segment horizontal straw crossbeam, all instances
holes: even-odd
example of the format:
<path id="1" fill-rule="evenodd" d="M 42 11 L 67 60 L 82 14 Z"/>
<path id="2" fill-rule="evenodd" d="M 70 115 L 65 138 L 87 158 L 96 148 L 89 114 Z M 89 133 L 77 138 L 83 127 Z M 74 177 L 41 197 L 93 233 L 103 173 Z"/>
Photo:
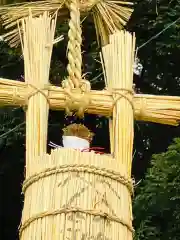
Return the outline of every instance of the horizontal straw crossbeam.
<path id="1" fill-rule="evenodd" d="M 165 96 L 142 94 L 134 94 L 133 101 L 135 112 L 135 119 L 138 120 L 178 126 L 180 121 L 180 97 L 174 96 Z M 0 100 L 1 106 L 5 106 L 9 105 L 14 106 L 26 106 L 27 102 L 26 101 L 28 95 L 36 90 L 23 82 L 10 80 L 0 78 Z M 91 90 L 90 95 L 91 102 L 87 109 L 86 113 L 96 114 L 108 117 L 112 116 L 112 110 L 114 102 L 112 97 L 112 93 L 106 90 L 99 91 Z M 64 110 L 66 106 L 66 94 L 62 88 L 51 85 L 47 85 L 44 91 L 48 90 L 48 94 L 50 106 L 51 109 L 56 110 Z"/>

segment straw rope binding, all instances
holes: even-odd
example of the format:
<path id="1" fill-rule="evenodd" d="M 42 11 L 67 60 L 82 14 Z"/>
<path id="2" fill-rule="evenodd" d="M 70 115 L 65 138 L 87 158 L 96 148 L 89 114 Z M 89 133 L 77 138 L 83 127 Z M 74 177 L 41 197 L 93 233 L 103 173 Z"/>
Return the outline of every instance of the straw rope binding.
<path id="1" fill-rule="evenodd" d="M 28 103 L 29 99 L 38 93 L 42 94 L 45 98 L 47 101 L 50 107 L 50 101 L 48 97 L 48 96 L 49 95 L 44 92 L 45 90 L 48 91 L 48 85 L 43 88 L 40 88 L 30 83 L 28 83 L 28 87 L 29 86 L 35 90 L 29 94 L 28 95 L 26 101 L 28 106 Z"/>
<path id="2" fill-rule="evenodd" d="M 66 93 L 66 99 L 65 110 L 67 115 L 72 115 L 73 110 L 74 111 L 77 111 L 77 115 L 80 117 L 84 117 L 84 113 L 88 107 L 91 102 L 90 96 L 89 96 L 91 88 L 89 81 L 83 80 L 82 79 L 80 87 L 76 88 L 72 88 L 71 80 L 70 82 L 67 78 L 66 80 L 63 80 L 62 85 L 63 88 L 65 93 Z"/>
<path id="3" fill-rule="evenodd" d="M 64 214 L 71 213 L 76 213 L 78 212 L 87 214 L 96 216 L 101 217 L 110 221 L 113 221 L 121 224 L 127 227 L 129 231 L 134 232 L 134 230 L 132 226 L 123 220 L 119 218 L 118 217 L 101 211 L 95 210 L 87 210 L 79 208 L 73 207 L 66 207 L 68 208 L 63 208 L 56 210 L 48 211 L 37 214 L 33 216 L 24 222 L 20 228 L 19 229 L 19 236 L 21 237 L 23 231 L 33 222 L 39 219 L 49 216 L 54 216 L 56 215 L 66 213 Z"/>
<path id="4" fill-rule="evenodd" d="M 122 98 L 126 99 L 130 104 L 133 110 L 133 113 L 135 113 L 135 109 L 134 107 L 133 100 L 128 97 L 127 94 L 129 94 L 134 95 L 134 91 L 129 89 L 121 88 L 116 88 L 111 91 L 108 89 L 106 90 L 108 90 L 112 93 L 112 97 L 115 99 L 113 101 L 113 108 L 114 108 L 118 101 Z M 119 95 L 118 96 L 114 98 L 114 97 L 113 96 L 113 94 Z"/>
<path id="5" fill-rule="evenodd" d="M 77 89 L 80 85 L 82 73 L 81 69 L 82 67 L 82 60 L 81 49 L 82 39 L 81 32 L 82 34 L 80 23 L 80 11 L 78 7 L 78 1 L 76 0 L 71 0 L 70 6 L 69 7 L 70 13 L 69 30 L 68 35 L 69 39 L 67 48 L 68 50 L 68 58 L 69 64 L 68 62 L 67 70 L 69 75 L 69 79 L 68 80 L 73 83 L 74 87 L 77 87 Z"/>
<path id="6" fill-rule="evenodd" d="M 48 168 L 42 171 L 31 176 L 25 180 L 23 186 L 22 191 L 25 195 L 25 192 L 30 185 L 39 180 L 48 176 L 59 173 L 72 172 L 81 172 L 94 173 L 117 181 L 126 186 L 132 196 L 133 194 L 133 185 L 131 180 L 124 178 L 126 177 L 121 176 L 121 174 L 115 171 L 106 169 L 91 165 L 79 164 L 74 164 L 68 165 L 64 164 L 66 165 L 56 166 L 52 168 Z"/>

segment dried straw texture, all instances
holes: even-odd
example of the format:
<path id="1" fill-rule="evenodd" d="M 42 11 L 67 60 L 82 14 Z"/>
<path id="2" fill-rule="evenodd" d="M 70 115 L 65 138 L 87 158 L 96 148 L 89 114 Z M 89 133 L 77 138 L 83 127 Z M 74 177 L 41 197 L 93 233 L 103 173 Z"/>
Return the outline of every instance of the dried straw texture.
<path id="1" fill-rule="evenodd" d="M 144 94 L 135 94 L 133 100 L 134 107 L 135 111 L 135 119 L 138 120 L 158 123 L 172 125 L 176 126 L 179 125 L 180 119 L 180 97 L 170 96 L 163 96 Z M 33 93 L 34 89 L 30 86 L 23 82 L 0 78 L 0 106 L 20 106 L 22 107 L 27 105 L 26 99 L 29 94 Z M 87 113 L 96 114 L 108 117 L 112 116 L 112 112 L 114 104 L 111 91 L 97 91 L 91 90 L 90 95 L 91 101 L 86 111 Z M 50 85 L 46 88 L 50 90 L 49 91 L 48 98 L 49 98 L 50 108 L 54 110 L 64 110 L 66 106 L 66 94 L 62 88 Z"/>
<path id="2" fill-rule="evenodd" d="M 109 34 L 111 34 L 118 30 L 122 29 L 129 19 L 133 11 L 131 7 L 132 3 L 124 1 L 104 0 L 90 0 L 86 1 L 79 1 L 78 4 L 83 17 L 88 15 L 88 12 L 90 12 L 94 20 L 98 41 L 102 43 L 103 45 L 108 43 Z M 5 40 L 9 42 L 11 46 L 17 46 L 19 42 L 19 36 L 17 26 L 17 21 L 29 15 L 29 9 L 31 9 L 33 16 L 37 16 L 41 14 L 46 10 L 52 14 L 58 10 L 58 22 L 68 18 L 69 14 L 68 9 L 71 1 L 59 0 L 55 0 L 47 1 L 41 1 L 26 3 L 21 3 L 10 5 L 0 7 L 0 15 L 3 21 L 3 25 L 4 25 L 6 29 L 10 29 L 8 33 L 4 35 Z"/>
<path id="3" fill-rule="evenodd" d="M 41 89 L 45 89 L 49 82 L 49 73 L 52 50 L 54 38 L 55 29 L 56 25 L 56 18 L 52 19 L 47 12 L 43 12 L 45 13 L 37 18 L 33 18 L 32 15 L 22 21 L 23 37 L 22 46 L 23 50 L 24 58 L 25 80 L 27 84 L 33 88 L 33 92 L 26 96 L 26 101 L 28 105 L 26 113 L 26 168 L 28 169 L 35 157 L 40 155 L 46 152 L 47 131 L 49 106 L 48 99 L 48 91 L 44 90 L 42 93 Z"/>
<path id="4" fill-rule="evenodd" d="M 129 33 L 125 31 L 121 31 L 110 36 L 110 43 L 106 46 L 102 48 L 103 55 L 104 59 L 104 67 L 106 75 L 106 87 L 112 91 L 114 100 L 115 102 L 113 110 L 113 118 L 111 123 L 110 121 L 110 134 L 112 143 L 111 144 L 111 152 L 113 152 L 117 162 L 124 166 L 126 172 L 128 177 L 131 177 L 132 157 L 133 146 L 134 132 L 134 116 L 133 93 L 132 89 L 133 83 L 133 65 L 134 61 L 135 41 L 135 37 Z M 120 239 L 128 240 L 133 239 L 132 233 L 130 231 L 128 232 L 123 228 Z M 126 209 L 132 208 L 131 198 L 124 200 L 126 204 L 124 207 Z"/>
<path id="5" fill-rule="evenodd" d="M 96 4 L 92 10 L 92 13 L 95 25 L 98 42 L 102 44 L 103 46 L 109 43 L 109 35 L 114 33 L 118 30 L 121 30 L 126 24 L 128 22 L 133 10 L 130 6 L 132 5 L 132 2 L 112 0 L 103 0 L 105 1 L 100 1 Z"/>
<path id="6" fill-rule="evenodd" d="M 143 121 L 152 122 L 178 126 L 180 121 L 180 97 L 172 96 L 163 96 L 143 94 L 134 94 L 133 102 L 135 111 L 135 119 Z M 27 105 L 26 99 L 30 94 L 34 92 L 33 88 L 27 84 L 23 82 L 0 78 L 0 102 L 1 106 L 5 106 L 9 105 L 14 106 L 20 106 L 22 107 Z M 114 101 L 112 95 L 112 91 L 103 90 L 101 91 L 96 91 L 92 90 L 89 95 L 91 100 L 86 112 L 93 114 L 97 114 L 108 117 L 112 116 L 112 112 L 114 104 Z M 50 108 L 54 110 L 64 110 L 66 106 L 66 99 L 67 95 L 62 88 L 50 85 L 46 88 L 49 90 L 48 99 L 49 97 Z"/>
<path id="7" fill-rule="evenodd" d="M 30 11 L 33 17 L 37 17 L 42 14 L 46 11 L 53 16 L 54 16 L 59 9 L 61 9 L 64 2 L 63 0 L 55 0 L 51 1 L 47 0 L 49 1 L 41 1 L 25 3 L 21 3 L 13 4 L 2 6 L 0 8 L 0 14 L 3 24 L 8 31 L 4 36 L 3 35 L 5 41 L 9 42 L 10 46 L 12 47 L 16 47 L 19 45 L 20 41 L 19 34 L 19 30 L 16 23 L 20 21 L 21 34 L 22 33 L 21 22 L 20 20 L 25 18 L 29 16 Z M 68 13 L 67 9 L 63 9 L 61 12 L 61 16 L 59 17 L 63 18 L 68 15 Z"/>
<path id="8" fill-rule="evenodd" d="M 133 93 L 132 89 L 133 83 L 133 65 L 134 61 L 135 41 L 135 36 L 125 31 L 120 31 L 110 36 L 110 44 L 102 48 L 104 62 L 104 66 L 106 77 L 106 83 L 107 87 L 113 94 L 114 101 L 113 118 L 111 126 L 111 136 L 113 143 L 111 146 L 115 155 L 115 159 L 125 165 L 129 178 L 131 174 L 132 156 L 133 147 L 134 129 L 134 116 Z M 122 239 L 126 239 L 124 236 Z"/>
<path id="9" fill-rule="evenodd" d="M 67 126 L 67 127 L 63 129 L 63 135 L 66 136 L 75 136 L 86 140 L 91 143 L 94 135 L 94 133 L 93 133 L 85 126 L 81 124 L 79 124 L 73 123 L 75 124 L 71 124 Z"/>
<path id="10" fill-rule="evenodd" d="M 69 240 L 98 239 L 117 240 L 124 239 L 129 240 L 133 230 L 131 225 L 132 221 L 131 207 L 127 205 L 130 201 L 131 181 L 127 179 L 126 172 L 123 166 L 112 158 L 108 156 L 99 155 L 92 152 L 82 152 L 71 149 L 55 149 L 50 155 L 46 154 L 36 159 L 36 160 L 27 171 L 27 178 L 24 184 L 25 196 L 24 208 L 22 218 L 22 223 L 20 231 L 20 239 L 25 240 L 29 239 L 34 240 L 50 240 L 71 239 Z"/>

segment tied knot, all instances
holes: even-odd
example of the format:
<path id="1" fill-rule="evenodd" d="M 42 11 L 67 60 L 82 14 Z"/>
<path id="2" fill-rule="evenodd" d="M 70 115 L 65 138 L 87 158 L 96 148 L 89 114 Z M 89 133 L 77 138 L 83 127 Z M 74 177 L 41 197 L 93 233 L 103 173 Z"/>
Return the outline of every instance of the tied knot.
<path id="1" fill-rule="evenodd" d="M 28 83 L 28 88 L 34 89 L 32 90 L 34 91 L 29 91 L 27 96 L 26 99 L 25 103 L 26 101 L 26 106 L 24 107 L 24 111 L 26 111 L 28 104 L 29 99 L 38 93 L 42 94 L 45 98 L 47 101 L 50 107 L 50 101 L 48 97 L 48 92 L 47 95 L 45 91 L 48 91 L 48 85 L 46 86 L 45 84 L 43 88 L 39 87 L 36 86 L 31 83 Z"/>
<path id="2" fill-rule="evenodd" d="M 45 91 L 48 91 L 48 86 L 44 85 L 44 87 L 41 87 L 43 88 L 34 85 L 30 83 L 28 83 L 28 87 L 32 88 L 34 90 L 30 92 L 27 97 L 27 101 L 33 96 L 37 94 L 37 93 L 41 93 L 45 98 L 49 104 L 50 106 L 50 100 L 49 102 L 48 94 L 45 93 Z"/>
<path id="3" fill-rule="evenodd" d="M 84 113 L 89 105 L 90 103 L 90 95 L 89 95 L 91 88 L 89 81 L 83 80 L 80 83 L 80 87 L 78 88 L 74 88 L 71 86 L 71 82 L 66 79 L 62 82 L 62 86 L 66 95 L 66 99 L 65 110 L 67 115 L 70 116 L 72 115 L 72 112 L 77 112 L 77 115 L 80 117 L 84 117 Z"/>
<path id="4" fill-rule="evenodd" d="M 134 113 L 135 111 L 135 109 L 133 104 L 132 97 L 134 94 L 135 93 L 133 89 L 119 88 L 111 88 L 113 89 L 108 89 L 106 90 L 110 91 L 113 96 L 114 101 L 113 104 L 112 108 L 113 106 L 113 110 L 119 100 L 122 98 L 126 99 L 130 104 L 133 110 Z"/>

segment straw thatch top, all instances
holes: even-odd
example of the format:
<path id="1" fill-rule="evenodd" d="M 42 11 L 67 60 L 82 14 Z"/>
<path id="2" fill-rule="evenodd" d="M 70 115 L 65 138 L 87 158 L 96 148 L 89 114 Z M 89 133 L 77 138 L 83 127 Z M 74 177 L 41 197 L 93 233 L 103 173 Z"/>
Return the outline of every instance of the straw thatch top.
<path id="1" fill-rule="evenodd" d="M 92 141 L 94 134 L 85 126 L 81 124 L 71 124 L 69 125 L 65 128 L 63 130 L 63 135 L 66 136 L 75 136 L 86 140 L 90 142 Z"/>
<path id="2" fill-rule="evenodd" d="M 87 16 L 89 12 L 94 21 L 95 26 L 98 40 L 98 42 L 104 45 L 108 43 L 108 39 L 109 35 L 117 31 L 122 29 L 129 19 L 133 11 L 131 7 L 132 3 L 131 2 L 112 0 L 79 0 L 79 9 L 83 15 Z M 19 43 L 19 33 L 16 22 L 28 16 L 31 11 L 32 16 L 37 16 L 41 15 L 44 11 L 48 11 L 53 16 L 55 12 L 58 12 L 58 21 L 62 21 L 69 17 L 69 13 L 68 8 L 71 1 L 59 0 L 48 0 L 46 1 L 40 1 L 25 3 L 20 3 L 3 6 L 0 6 L 0 16 L 6 29 L 8 29 L 8 33 L 4 35 L 4 40 L 8 41 L 12 46 L 17 46 Z"/>

